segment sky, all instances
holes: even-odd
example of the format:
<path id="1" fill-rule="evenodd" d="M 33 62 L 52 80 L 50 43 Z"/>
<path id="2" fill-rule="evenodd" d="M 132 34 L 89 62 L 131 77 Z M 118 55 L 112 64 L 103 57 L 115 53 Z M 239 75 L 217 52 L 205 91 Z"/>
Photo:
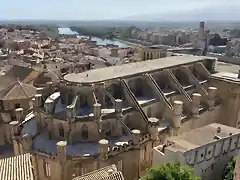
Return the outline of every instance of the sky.
<path id="1" fill-rule="evenodd" d="M 168 13 L 178 12 L 195 9 L 196 8 L 207 8 L 216 6 L 220 7 L 229 6 L 229 0 L 2 0 L 1 5 L 1 11 L 0 20 L 37 20 L 35 19 L 43 20 L 99 20 L 118 19 L 122 19 L 126 17 L 137 15 L 156 13 Z M 236 6 L 240 7 L 240 0 L 231 0 L 231 6 Z"/>

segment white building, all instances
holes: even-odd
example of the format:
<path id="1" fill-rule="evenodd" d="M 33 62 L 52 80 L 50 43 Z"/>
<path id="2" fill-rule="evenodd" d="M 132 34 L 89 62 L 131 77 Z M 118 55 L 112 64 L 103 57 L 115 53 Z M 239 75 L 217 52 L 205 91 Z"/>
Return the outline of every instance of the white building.
<path id="1" fill-rule="evenodd" d="M 201 176 L 203 180 L 215 179 L 218 180 L 220 177 L 226 164 L 228 163 L 233 156 L 238 156 L 240 148 L 240 129 L 239 129 L 215 123 L 200 128 L 189 131 L 180 135 L 168 138 L 166 145 L 161 145 L 154 148 L 153 153 L 153 165 L 159 165 L 170 162 L 171 163 L 177 163 L 186 164 L 193 167 L 197 175 Z"/>

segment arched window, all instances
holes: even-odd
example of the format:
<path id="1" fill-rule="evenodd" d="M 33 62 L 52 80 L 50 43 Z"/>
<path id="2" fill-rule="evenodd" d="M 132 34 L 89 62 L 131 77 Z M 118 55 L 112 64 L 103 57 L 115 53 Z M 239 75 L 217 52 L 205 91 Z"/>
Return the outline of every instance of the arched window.
<path id="1" fill-rule="evenodd" d="M 61 137 L 65 138 L 64 137 L 64 128 L 62 124 L 60 124 L 59 131 L 60 138 Z"/>
<path id="2" fill-rule="evenodd" d="M 81 132 L 82 138 L 83 140 L 87 140 L 88 138 L 88 129 L 87 125 L 84 124 L 81 128 Z"/>
<path id="3" fill-rule="evenodd" d="M 43 160 L 43 165 L 44 173 L 45 177 L 50 177 L 51 173 L 50 175 L 50 165 L 48 161 L 47 160 Z"/>
<path id="4" fill-rule="evenodd" d="M 152 61 L 153 57 L 153 54 L 151 52 L 150 54 L 150 58 Z"/>
<path id="5" fill-rule="evenodd" d="M 146 61 L 147 60 L 149 60 L 149 53 L 147 53 Z"/>

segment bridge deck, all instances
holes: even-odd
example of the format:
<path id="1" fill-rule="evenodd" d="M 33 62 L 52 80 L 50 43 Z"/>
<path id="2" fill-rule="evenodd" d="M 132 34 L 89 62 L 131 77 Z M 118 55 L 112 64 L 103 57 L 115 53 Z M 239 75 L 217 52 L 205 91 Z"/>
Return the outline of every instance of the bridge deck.
<path id="1" fill-rule="evenodd" d="M 119 66 L 114 66 L 103 68 L 96 69 L 77 74 L 75 73 L 69 74 L 65 76 L 64 77 L 65 80 L 69 82 L 76 83 L 85 84 L 101 82 L 105 81 L 122 77 L 132 76 L 136 74 L 146 73 L 166 68 L 188 64 L 197 62 L 202 61 L 206 59 L 212 59 L 212 58 L 201 56 L 184 55 L 182 56 L 174 56 L 163 58 L 145 61 L 133 63 L 126 64 Z"/>

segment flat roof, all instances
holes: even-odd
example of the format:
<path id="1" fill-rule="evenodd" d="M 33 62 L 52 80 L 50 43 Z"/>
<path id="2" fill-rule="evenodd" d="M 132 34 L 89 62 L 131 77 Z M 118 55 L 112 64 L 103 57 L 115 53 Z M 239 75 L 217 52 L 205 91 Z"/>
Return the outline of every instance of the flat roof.
<path id="1" fill-rule="evenodd" d="M 232 135 L 240 133 L 240 129 L 235 128 L 220 124 L 216 123 L 214 123 L 183 133 L 180 135 L 168 138 L 168 141 L 173 142 L 173 145 L 166 147 L 166 149 L 173 151 L 180 151 L 185 152 L 192 149 L 202 146 L 215 141 L 214 136 L 216 135 L 221 138 L 231 137 L 229 136 L 231 136 L 230 132 Z M 216 129 L 220 128 L 221 132 L 218 133 Z"/>
<path id="2" fill-rule="evenodd" d="M 109 67 L 96 69 L 88 71 L 81 73 L 74 73 L 68 74 L 64 76 L 64 79 L 69 82 L 83 84 L 87 84 L 101 82 L 113 79 L 130 76 L 137 74 L 146 73 L 166 68 L 168 68 L 185 64 L 193 63 L 205 60 L 206 59 L 214 59 L 209 57 L 203 56 L 183 55 L 181 56 L 173 56 L 157 59 L 133 63 L 125 64 L 118 66 L 111 66 Z"/>
<path id="3" fill-rule="evenodd" d="M 216 79 L 220 79 L 224 81 L 229 81 L 237 83 L 240 83 L 240 78 L 239 80 L 238 75 L 237 73 L 225 72 L 220 72 L 218 73 L 213 74 L 212 73 L 211 78 Z"/>

